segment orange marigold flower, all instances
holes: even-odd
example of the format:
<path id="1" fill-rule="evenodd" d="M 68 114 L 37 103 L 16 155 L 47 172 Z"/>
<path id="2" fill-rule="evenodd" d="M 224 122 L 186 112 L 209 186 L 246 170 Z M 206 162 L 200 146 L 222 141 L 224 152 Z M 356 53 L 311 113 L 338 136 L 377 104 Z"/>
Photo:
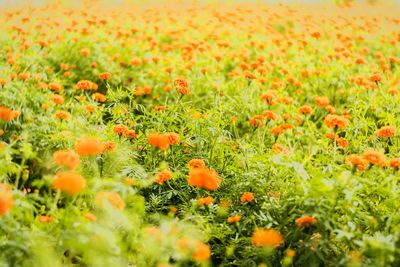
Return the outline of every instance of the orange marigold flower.
<path id="1" fill-rule="evenodd" d="M 346 139 L 341 137 L 340 137 L 336 139 L 336 143 L 339 147 L 344 148 L 348 147 L 348 143 Z"/>
<path id="2" fill-rule="evenodd" d="M 392 137 L 396 134 L 396 127 L 394 126 L 385 126 L 376 131 L 376 135 L 381 138 L 385 138 Z"/>
<path id="3" fill-rule="evenodd" d="M 227 220 L 228 223 L 236 223 L 240 221 L 241 217 L 241 215 L 233 215 L 235 216 L 228 217 Z"/>
<path id="4" fill-rule="evenodd" d="M 52 82 L 48 85 L 50 89 L 51 90 L 56 92 L 60 92 L 62 89 L 62 85 L 56 82 Z"/>
<path id="5" fill-rule="evenodd" d="M 310 114 L 312 113 L 312 109 L 311 107 L 307 105 L 304 105 L 299 108 L 299 113 L 304 114 Z"/>
<path id="6" fill-rule="evenodd" d="M 366 149 L 363 154 L 364 159 L 368 161 L 370 163 L 374 165 L 380 166 L 382 167 L 386 165 L 386 162 L 387 160 L 385 156 L 382 152 L 371 149 Z"/>
<path id="7" fill-rule="evenodd" d="M 174 85 L 176 88 L 177 92 L 183 95 L 188 95 L 190 92 L 188 81 L 182 78 L 179 78 L 174 81 Z"/>
<path id="8" fill-rule="evenodd" d="M 56 118 L 57 118 L 61 120 L 68 120 L 70 116 L 70 113 L 66 111 L 58 110 L 55 113 Z"/>
<path id="9" fill-rule="evenodd" d="M 400 171 L 400 158 L 395 158 L 397 159 L 392 159 L 389 164 L 390 167 L 393 168 L 397 168 L 398 171 Z"/>
<path id="10" fill-rule="evenodd" d="M 309 227 L 314 224 L 315 224 L 317 220 L 316 219 L 315 217 L 305 216 L 301 216 L 303 217 L 297 218 L 295 222 L 298 228 L 299 227 Z"/>
<path id="11" fill-rule="evenodd" d="M 104 147 L 100 140 L 96 138 L 84 138 L 76 141 L 75 146 L 75 151 L 81 156 L 93 156 L 101 154 L 103 151 Z"/>
<path id="12" fill-rule="evenodd" d="M 343 129 L 347 126 L 348 122 L 348 120 L 346 117 L 338 115 L 329 114 L 325 117 L 324 121 L 325 125 L 330 128 L 336 128 Z"/>
<path id="13" fill-rule="evenodd" d="M 158 173 L 157 174 L 155 178 L 155 182 L 160 185 L 164 184 L 167 181 L 171 179 L 172 179 L 173 175 L 172 174 L 169 170 L 164 170 Z"/>
<path id="14" fill-rule="evenodd" d="M 162 150 L 164 150 L 168 149 L 170 142 L 169 138 L 167 136 L 157 133 L 152 133 L 148 135 L 148 144 L 149 144 L 153 146 Z"/>
<path id="15" fill-rule="evenodd" d="M 256 115 L 252 117 L 249 121 L 249 122 L 253 127 L 258 128 L 263 128 L 264 126 L 264 116 L 260 115 Z"/>
<path id="16" fill-rule="evenodd" d="M 117 192 L 110 192 L 103 191 L 96 193 L 95 200 L 96 204 L 100 207 L 104 207 L 104 203 L 107 202 L 117 209 L 122 210 L 125 208 L 125 202 Z"/>
<path id="17" fill-rule="evenodd" d="M 0 86 L 5 86 L 6 85 L 8 81 L 5 79 L 0 79 Z"/>
<path id="18" fill-rule="evenodd" d="M 78 173 L 74 172 L 60 172 L 55 175 L 53 182 L 53 186 L 54 188 L 62 191 L 70 195 L 73 195 L 82 191 L 83 191 L 86 185 L 85 179 Z"/>
<path id="19" fill-rule="evenodd" d="M 382 75 L 378 72 L 376 72 L 372 74 L 369 78 L 370 81 L 373 82 L 377 82 L 382 80 Z"/>
<path id="20" fill-rule="evenodd" d="M 198 206 L 201 207 L 205 205 L 208 206 L 212 204 L 214 200 L 213 197 L 209 196 L 205 197 L 203 197 L 198 200 Z"/>
<path id="21" fill-rule="evenodd" d="M 368 165 L 368 161 L 363 158 L 362 157 L 358 155 L 352 154 L 353 155 L 349 155 L 346 159 L 346 162 L 349 164 L 351 164 L 356 167 L 359 171 L 363 171 L 363 170 L 367 169 Z"/>
<path id="22" fill-rule="evenodd" d="M 339 135 L 333 132 L 328 132 L 330 133 L 326 133 L 325 136 L 327 138 L 333 140 L 335 140 L 339 138 Z"/>
<path id="23" fill-rule="evenodd" d="M 205 168 L 192 168 L 189 172 L 189 176 L 188 183 L 192 186 L 203 188 L 209 190 L 214 191 L 219 188 L 220 184 L 221 184 L 221 180 L 218 175 L 214 170 Z"/>
<path id="24" fill-rule="evenodd" d="M 275 248 L 281 245 L 284 241 L 283 237 L 282 236 L 278 231 L 271 229 L 257 229 L 252 235 L 251 240 L 253 245 L 257 246 L 258 247 L 266 247 Z"/>
<path id="25" fill-rule="evenodd" d="M 265 117 L 266 117 L 271 120 L 275 121 L 277 119 L 277 115 L 273 112 L 268 110 L 266 111 L 265 111 L 261 114 Z"/>
<path id="26" fill-rule="evenodd" d="M 111 73 L 107 72 L 103 72 L 105 73 L 100 73 L 99 75 L 99 79 L 102 80 L 106 80 L 110 79 L 111 75 Z"/>
<path id="27" fill-rule="evenodd" d="M 11 187 L 7 184 L 0 184 L 0 215 L 4 215 L 8 213 L 11 208 L 13 207 L 14 203 L 13 194 L 12 196 Z"/>
<path id="28" fill-rule="evenodd" d="M 167 107 L 165 106 L 156 106 L 152 109 L 157 112 L 158 111 L 163 111 L 167 109 Z"/>
<path id="29" fill-rule="evenodd" d="M 119 135 L 125 135 L 125 133 L 129 130 L 127 126 L 120 124 L 116 125 L 113 128 L 113 132 L 118 134 Z"/>
<path id="30" fill-rule="evenodd" d="M 85 106 L 85 111 L 88 113 L 92 113 L 97 110 L 97 106 L 92 105 L 89 105 Z"/>
<path id="31" fill-rule="evenodd" d="M 80 161 L 79 155 L 72 151 L 62 150 L 58 150 L 60 151 L 56 151 L 53 155 L 53 159 L 56 164 L 61 166 L 65 166 L 69 168 L 70 169 L 74 169 L 79 165 Z"/>
<path id="32" fill-rule="evenodd" d="M 194 159 L 190 160 L 188 164 L 189 166 L 189 168 L 204 168 L 205 166 L 205 162 L 203 160 L 199 159 Z"/>
<path id="33" fill-rule="evenodd" d="M 199 242 L 197 242 L 193 253 L 193 257 L 196 262 L 203 262 L 209 260 L 211 253 L 210 246 L 206 244 Z"/>
<path id="34" fill-rule="evenodd" d="M 169 144 L 172 145 L 178 144 L 180 142 L 180 138 L 179 134 L 175 133 L 167 133 L 166 132 L 165 137 L 166 135 L 169 140 Z"/>
<path id="35" fill-rule="evenodd" d="M 41 223 L 51 223 L 53 220 L 53 218 L 49 216 L 45 215 L 42 215 L 38 217 L 38 221 Z"/>
<path id="36" fill-rule="evenodd" d="M 242 203 L 249 202 L 249 203 L 253 201 L 254 199 L 254 193 L 250 192 L 247 192 L 243 193 L 243 194 L 240 199 Z"/>
<path id="37" fill-rule="evenodd" d="M 314 99 L 318 106 L 323 107 L 324 107 L 328 106 L 330 102 L 328 97 L 324 96 L 318 96 L 314 98 Z"/>
<path id="38" fill-rule="evenodd" d="M 58 105 L 62 105 L 64 102 L 64 98 L 60 95 L 54 94 L 50 96 L 52 97 L 51 98 L 52 102 Z"/>
<path id="39" fill-rule="evenodd" d="M 103 145 L 103 152 L 111 152 L 115 149 L 116 145 L 114 142 L 110 141 L 106 142 Z"/>
<path id="40" fill-rule="evenodd" d="M 127 130 L 124 135 L 126 138 L 131 139 L 135 139 L 138 135 L 134 130 Z"/>
<path id="41" fill-rule="evenodd" d="M 1 129 L 0 130 L 0 136 L 4 135 L 5 131 Z"/>
<path id="42" fill-rule="evenodd" d="M 90 50 L 86 48 L 84 48 L 80 50 L 80 55 L 83 56 L 88 56 L 90 54 Z"/>
<path id="43" fill-rule="evenodd" d="M 276 98 L 277 92 L 276 90 L 269 90 L 265 92 L 265 93 L 261 95 L 261 99 L 267 103 L 267 104 L 271 105 L 275 102 L 274 101 L 275 96 Z"/>
<path id="44" fill-rule="evenodd" d="M 335 114 L 336 112 L 336 110 L 333 106 L 329 105 L 328 105 L 325 107 L 326 111 L 327 111 L 331 114 Z"/>
<path id="45" fill-rule="evenodd" d="M 103 103 L 106 102 L 106 96 L 104 94 L 100 93 L 95 93 L 92 95 L 92 99 L 99 102 Z"/>
<path id="46" fill-rule="evenodd" d="M 287 154 L 289 152 L 288 148 L 285 147 L 285 146 L 278 144 L 273 144 L 272 146 L 272 150 L 274 153 L 278 153 Z"/>
<path id="47" fill-rule="evenodd" d="M 77 88 L 83 90 L 96 90 L 98 89 L 98 85 L 95 83 L 88 80 L 83 80 L 79 81 L 76 85 Z"/>
<path id="48" fill-rule="evenodd" d="M 283 133 L 284 133 L 285 129 L 283 129 L 283 128 L 279 126 L 274 126 L 276 127 L 271 128 L 271 133 L 274 135 L 279 135 Z"/>
<path id="49" fill-rule="evenodd" d="M 6 107 L 2 106 L 0 106 L 0 119 L 4 121 L 9 122 L 16 118 L 18 118 L 20 114 L 18 111 L 14 111 Z"/>

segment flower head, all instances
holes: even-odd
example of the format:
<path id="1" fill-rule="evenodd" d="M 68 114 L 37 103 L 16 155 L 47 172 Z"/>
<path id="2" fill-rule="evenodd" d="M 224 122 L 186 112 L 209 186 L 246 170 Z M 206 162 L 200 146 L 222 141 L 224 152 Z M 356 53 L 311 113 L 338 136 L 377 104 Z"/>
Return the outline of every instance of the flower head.
<path id="1" fill-rule="evenodd" d="M 73 195 L 80 192 L 85 188 L 86 184 L 86 183 L 83 177 L 78 173 L 69 171 L 70 172 L 60 172 L 55 175 L 53 182 L 53 186 L 54 188 L 62 191 L 70 195 Z"/>
<path id="2" fill-rule="evenodd" d="M 271 229 L 256 229 L 251 238 L 252 244 L 259 247 L 266 247 L 275 248 L 281 245 L 284 241 L 283 237 L 282 236 L 278 231 Z"/>

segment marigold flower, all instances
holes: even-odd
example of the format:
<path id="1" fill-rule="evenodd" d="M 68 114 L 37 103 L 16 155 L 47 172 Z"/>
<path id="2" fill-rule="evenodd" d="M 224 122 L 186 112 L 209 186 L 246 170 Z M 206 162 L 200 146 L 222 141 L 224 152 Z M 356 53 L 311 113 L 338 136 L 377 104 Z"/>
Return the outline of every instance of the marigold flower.
<path id="1" fill-rule="evenodd" d="M 116 145 L 114 142 L 110 141 L 103 143 L 103 152 L 111 152 L 115 149 Z"/>
<path id="2" fill-rule="evenodd" d="M 76 141 L 75 146 L 75 151 L 81 156 L 93 156 L 101 154 L 103 151 L 104 147 L 100 140 L 99 140 L 95 138 L 84 138 Z"/>
<path id="3" fill-rule="evenodd" d="M 263 128 L 264 126 L 264 116 L 260 115 L 256 115 L 252 117 L 249 121 L 249 122 L 253 127 L 258 128 Z"/>
<path id="4" fill-rule="evenodd" d="M 209 190 L 214 191 L 219 188 L 221 181 L 221 180 L 218 175 L 214 170 L 205 168 L 192 168 L 189 172 L 189 176 L 188 183 L 192 186 L 203 188 Z"/>
<path id="5" fill-rule="evenodd" d="M 126 138 L 131 139 L 135 139 L 138 135 L 134 130 L 127 130 L 124 135 Z"/>
<path id="6" fill-rule="evenodd" d="M 189 166 L 189 168 L 204 168 L 205 166 L 205 162 L 203 160 L 199 159 L 194 159 L 190 160 L 188 164 Z"/>
<path id="7" fill-rule="evenodd" d="M 0 119 L 6 122 L 9 122 L 16 118 L 18 118 L 20 114 L 18 111 L 15 111 L 3 106 L 0 106 Z"/>
<path id="8" fill-rule="evenodd" d="M 0 86 L 4 87 L 8 82 L 6 79 L 0 79 Z"/>
<path id="9" fill-rule="evenodd" d="M 288 148 L 285 147 L 285 146 L 278 144 L 273 144 L 272 146 L 272 150 L 274 153 L 278 153 L 287 154 L 289 152 Z"/>
<path id="10" fill-rule="evenodd" d="M 198 206 L 201 207 L 205 205 L 208 206 L 212 204 L 214 200 L 213 197 L 209 196 L 205 197 L 203 197 L 198 200 Z"/>
<path id="11" fill-rule="evenodd" d="M 328 97 L 324 96 L 318 96 L 314 98 L 314 99 L 318 106 L 323 107 L 325 107 L 329 105 L 329 101 L 330 102 Z"/>
<path id="12" fill-rule="evenodd" d="M 120 124 L 116 125 L 113 128 L 113 132 L 118 134 L 119 135 L 126 135 L 124 134 L 128 131 L 128 127 L 124 125 Z"/>
<path id="13" fill-rule="evenodd" d="M 386 138 L 393 137 L 396 133 L 396 127 L 394 126 L 385 126 L 376 131 L 376 135 L 381 138 Z"/>
<path id="14" fill-rule="evenodd" d="M 241 217 L 241 215 L 233 215 L 235 216 L 228 217 L 227 220 L 228 223 L 236 223 L 240 221 Z"/>
<path id="15" fill-rule="evenodd" d="M 330 128 L 336 128 L 343 129 L 347 126 L 348 122 L 348 119 L 343 116 L 337 115 L 329 114 L 325 117 L 324 121 L 325 125 Z"/>
<path id="16" fill-rule="evenodd" d="M 56 82 L 52 82 L 48 85 L 50 89 L 51 90 L 56 92 L 60 92 L 62 89 L 62 85 Z"/>
<path id="17" fill-rule="evenodd" d="M 366 149 L 363 154 L 364 159 L 366 160 L 370 163 L 374 165 L 380 166 L 382 167 L 386 165 L 386 162 L 387 160 L 384 154 L 381 152 L 371 149 Z"/>
<path id="18" fill-rule="evenodd" d="M 53 186 L 54 188 L 62 191 L 70 195 L 73 195 L 82 191 L 83 191 L 86 185 L 85 179 L 78 173 L 69 171 L 70 172 L 60 172 L 55 175 L 53 182 Z"/>
<path id="19" fill-rule="evenodd" d="M 171 179 L 172 179 L 173 175 L 172 174 L 169 170 L 164 170 L 158 173 L 157 174 L 155 180 L 156 183 L 160 185 L 164 184 L 167 181 Z"/>
<path id="20" fill-rule="evenodd" d="M 367 169 L 368 165 L 368 161 L 366 160 L 362 157 L 358 155 L 352 154 L 353 155 L 349 155 L 346 159 L 346 162 L 349 164 L 351 164 L 356 167 L 359 171 L 363 171 L 363 170 Z"/>
<path id="21" fill-rule="evenodd" d="M 111 75 L 111 73 L 107 72 L 103 72 L 105 73 L 100 73 L 99 75 L 99 79 L 102 80 L 106 80 L 110 79 Z"/>
<path id="22" fill-rule="evenodd" d="M 8 213 L 11 208 L 13 207 L 14 203 L 13 194 L 12 196 L 11 187 L 7 184 L 0 184 L 0 215 L 4 215 Z"/>
<path id="23" fill-rule="evenodd" d="M 269 119 L 274 121 L 277 120 L 277 116 L 274 112 L 267 110 L 268 111 L 264 111 L 262 114 L 263 116 Z"/>
<path id="24" fill-rule="evenodd" d="M 167 107 L 165 106 L 156 106 L 152 109 L 157 112 L 158 111 L 163 111 L 167 109 Z"/>
<path id="25" fill-rule="evenodd" d="M 271 133 L 274 135 L 279 135 L 283 133 L 284 133 L 285 129 L 279 126 L 274 126 L 276 127 L 271 128 Z"/>
<path id="26" fill-rule="evenodd" d="M 199 242 L 197 242 L 193 253 L 193 257 L 196 262 L 203 262 L 209 260 L 211 253 L 210 246 L 206 244 Z"/>
<path id="27" fill-rule="evenodd" d="M 400 171 L 400 158 L 395 158 L 397 159 L 392 159 L 389 164 L 390 167 L 393 168 L 397 168 L 398 171 Z"/>
<path id="28" fill-rule="evenodd" d="M 278 231 L 271 229 L 257 229 L 252 235 L 251 240 L 253 245 L 257 246 L 258 247 L 264 247 L 275 248 L 281 245 L 284 241 L 283 237 L 282 236 Z"/>
<path id="29" fill-rule="evenodd" d="M 340 137 L 335 140 L 337 145 L 342 148 L 344 148 L 348 147 L 348 143 L 346 139 L 341 137 Z"/>
<path id="30" fill-rule="evenodd" d="M 277 92 L 276 90 L 269 90 L 265 92 L 265 93 L 261 95 L 261 99 L 267 103 L 267 104 L 271 105 L 275 102 L 274 101 L 275 96 L 276 98 Z"/>
<path id="31" fill-rule="evenodd" d="M 95 93 L 92 95 L 92 99 L 101 103 L 107 102 L 106 101 L 106 96 L 103 94 L 99 93 Z"/>
<path id="32" fill-rule="evenodd" d="M 68 120 L 70 116 L 70 113 L 66 111 L 58 110 L 55 113 L 56 118 L 57 118 L 61 120 Z"/>
<path id="33" fill-rule="evenodd" d="M 307 114 L 311 114 L 313 110 L 312 109 L 311 107 L 307 105 L 304 105 L 299 108 L 299 113 L 304 114 L 302 115 Z"/>
<path id="34" fill-rule="evenodd" d="M 316 219 L 315 217 L 305 216 L 301 216 L 303 217 L 297 218 L 295 222 L 297 226 L 297 227 L 301 228 L 302 227 L 309 227 L 314 224 L 315 224 L 317 220 Z"/>
<path id="35" fill-rule="evenodd" d="M 95 83 L 88 80 L 83 80 L 79 81 L 76 85 L 77 88 L 83 90 L 96 90 L 98 89 L 98 85 Z"/>
<path id="36" fill-rule="evenodd" d="M 166 132 L 165 137 L 166 135 L 169 140 L 169 144 L 172 145 L 178 144 L 180 142 L 180 138 L 179 134 L 175 133 L 167 133 Z"/>
<path id="37" fill-rule="evenodd" d="M 70 169 L 74 169 L 79 165 L 80 161 L 79 155 L 72 151 L 62 150 L 58 150 L 60 151 L 56 151 L 53 155 L 53 159 L 56 164 L 61 166 L 65 166 Z"/>
<path id="38" fill-rule="evenodd" d="M 174 81 L 174 85 L 176 88 L 177 92 L 183 95 L 188 95 L 190 92 L 188 81 L 182 78 L 179 78 Z"/>
<path id="39" fill-rule="evenodd" d="M 58 105 L 62 105 L 64 103 L 64 99 L 61 95 L 53 94 L 51 97 L 52 102 Z"/>
<path id="40" fill-rule="evenodd" d="M 104 207 L 104 203 L 107 202 L 111 204 L 114 207 L 120 210 L 123 210 L 125 207 L 125 202 L 117 192 L 112 192 L 103 191 L 96 193 L 95 200 L 96 204 L 100 207 Z"/>
<path id="41" fill-rule="evenodd" d="M 240 199 L 242 203 L 249 202 L 249 203 L 253 201 L 254 199 L 254 193 L 250 192 L 247 192 L 243 193 L 243 194 Z"/>
<path id="42" fill-rule="evenodd" d="M 169 138 L 167 136 L 157 133 L 152 133 L 148 135 L 148 144 L 149 144 L 153 146 L 162 150 L 164 150 L 168 149 L 170 142 Z"/>
<path id="43" fill-rule="evenodd" d="M 38 217 L 38 221 L 41 223 L 51 223 L 53 220 L 53 218 L 47 215 L 42 215 Z"/>
<path id="44" fill-rule="evenodd" d="M 88 56 L 90 54 L 90 50 L 86 48 L 84 48 L 80 50 L 80 55 L 83 56 Z"/>

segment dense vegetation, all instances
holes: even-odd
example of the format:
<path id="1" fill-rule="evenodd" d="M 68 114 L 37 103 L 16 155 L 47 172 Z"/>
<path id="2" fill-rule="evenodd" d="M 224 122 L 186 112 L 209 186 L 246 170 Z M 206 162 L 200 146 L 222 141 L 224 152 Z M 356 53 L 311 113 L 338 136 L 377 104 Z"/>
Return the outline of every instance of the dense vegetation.
<path id="1" fill-rule="evenodd" d="M 398 5 L 380 4 L 352 4 L 349 0 L 341 4 L 291 4 L 229 3 L 191 4 L 168 1 L 155 4 L 102 4 L 91 1 L 78 5 L 57 3 L 1 9 L 0 43 L 0 266 L 284 266 L 400 266 L 400 148 L 397 128 L 400 122 L 400 9 Z"/>

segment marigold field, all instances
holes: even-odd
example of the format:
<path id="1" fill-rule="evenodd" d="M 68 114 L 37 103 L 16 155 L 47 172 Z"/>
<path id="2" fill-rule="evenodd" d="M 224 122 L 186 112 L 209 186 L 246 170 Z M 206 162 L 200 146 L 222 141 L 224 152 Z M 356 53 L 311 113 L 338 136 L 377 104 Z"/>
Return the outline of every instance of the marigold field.
<path id="1" fill-rule="evenodd" d="M 400 122 L 400 4 L 388 1 L 358 1 L 270 3 L 266 1 L 175 1 L 38 1 L 22 4 L 11 1 L 1 2 L 0 13 L 0 267 L 57 267 L 66 266 L 93 267 L 242 266 L 272 267 L 307 266 L 400 266 L 400 137 L 397 130 Z"/>

